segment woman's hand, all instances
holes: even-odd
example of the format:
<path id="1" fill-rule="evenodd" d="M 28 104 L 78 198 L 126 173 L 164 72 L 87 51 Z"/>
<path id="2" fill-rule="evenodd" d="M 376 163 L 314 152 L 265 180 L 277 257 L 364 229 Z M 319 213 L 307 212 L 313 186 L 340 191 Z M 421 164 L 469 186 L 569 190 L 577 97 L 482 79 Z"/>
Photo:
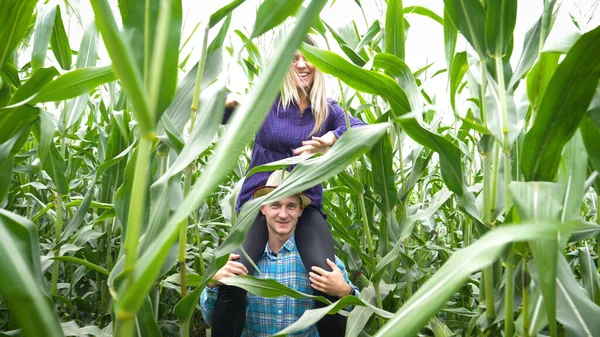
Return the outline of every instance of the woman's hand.
<path id="1" fill-rule="evenodd" d="M 226 278 L 237 275 L 246 275 L 248 272 L 247 268 L 241 263 L 232 260 L 239 259 L 240 255 L 236 254 L 230 254 L 229 259 L 226 265 L 225 265 L 218 271 L 214 274 L 213 279 L 217 281 L 217 283 L 209 284 L 209 288 L 214 288 L 220 283 L 219 281 Z"/>
<path id="2" fill-rule="evenodd" d="M 311 272 L 309 272 L 309 278 L 312 288 L 331 296 L 335 296 L 340 298 L 350 294 L 351 292 L 351 287 L 346 281 L 341 271 L 333 261 L 327 259 L 327 264 L 331 267 L 332 271 L 330 272 L 326 271 L 319 267 L 313 266 Z"/>
<path id="3" fill-rule="evenodd" d="M 303 141 L 302 146 L 293 150 L 294 155 L 310 154 L 319 153 L 325 154 L 329 149 L 337 140 L 334 134 L 331 131 L 320 137 L 315 137 L 313 136 L 311 140 Z"/>

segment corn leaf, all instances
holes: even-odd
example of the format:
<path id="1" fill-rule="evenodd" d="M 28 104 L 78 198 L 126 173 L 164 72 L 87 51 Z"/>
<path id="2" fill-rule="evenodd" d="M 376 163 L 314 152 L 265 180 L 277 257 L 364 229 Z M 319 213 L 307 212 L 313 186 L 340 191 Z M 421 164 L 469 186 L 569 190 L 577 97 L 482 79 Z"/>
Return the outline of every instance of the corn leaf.
<path id="1" fill-rule="evenodd" d="M 56 11 L 54 23 L 52 27 L 52 33 L 50 43 L 54 56 L 55 54 L 56 59 L 63 70 L 68 70 L 71 68 L 72 60 L 72 52 L 69 44 L 69 40 L 67 35 L 65 29 L 62 18 L 61 11 L 59 6 L 57 6 Z"/>
<path id="2" fill-rule="evenodd" d="M 481 60 L 487 58 L 485 35 L 485 23 L 486 13 L 482 3 L 478 0 L 444 0 L 445 9 L 449 17 L 461 33 L 471 45 L 477 53 Z"/>
<path id="3" fill-rule="evenodd" d="M 545 181 L 552 181 L 557 172 L 562 149 L 575 132 L 580 123 L 595 92 L 600 76 L 600 26 L 582 36 L 573 47 L 558 67 L 541 102 L 539 110 L 532 128 L 527 133 L 523 142 L 523 147 L 521 166 L 526 180 Z"/>
<path id="4" fill-rule="evenodd" d="M 403 61 L 405 57 L 405 33 L 403 9 L 403 4 L 402 0 L 389 0 L 387 4 L 385 32 L 385 51 L 390 54 L 394 55 Z"/>
<path id="5" fill-rule="evenodd" d="M 0 22 L 2 22 L 2 28 L 0 28 L 0 68 L 3 68 L 5 63 L 9 60 L 13 52 L 21 42 L 27 33 L 31 19 L 37 0 L 6 0 L 1 3 L 2 9 L 0 12 Z"/>
<path id="6" fill-rule="evenodd" d="M 590 300 L 594 302 L 596 305 L 600 305 L 600 275 L 599 277 L 598 269 L 594 263 L 588 246 L 586 242 L 585 247 L 579 248 L 579 261 L 581 269 L 581 277 L 584 289 L 585 289 Z"/>
<path id="7" fill-rule="evenodd" d="M 258 9 L 256 14 L 256 18 L 251 35 L 251 39 L 259 36 L 279 25 L 286 19 L 296 13 L 301 6 L 304 0 L 290 0 L 286 1 L 272 0 L 265 0 Z"/>
<path id="8" fill-rule="evenodd" d="M 507 54 L 509 46 L 513 40 L 513 32 L 515 27 L 517 14 L 517 0 L 499 0 L 488 2 L 486 9 L 486 20 L 485 24 L 486 42 L 488 55 L 495 57 L 502 57 Z"/>
<path id="9" fill-rule="evenodd" d="M 77 69 L 61 75 L 51 82 L 42 87 L 38 94 L 32 99 L 32 103 L 56 101 L 60 101 L 78 96 L 94 89 L 100 85 L 116 80 L 115 73 L 109 65 L 108 67 L 94 67 Z"/>
<path id="10" fill-rule="evenodd" d="M 60 324 L 45 288 L 40 271 L 40 254 L 35 225 L 30 221 L 4 209 L 0 209 L 0 261 L 0 271 L 3 275 L 0 279 L 0 294 L 3 300 L 13 312 L 12 318 L 27 336 L 62 336 L 63 334 Z"/>
<path id="11" fill-rule="evenodd" d="M 422 285 L 418 290 L 375 335 L 375 337 L 402 337 L 414 336 L 446 303 L 473 273 L 493 263 L 503 252 L 506 244 L 513 242 L 554 238 L 558 233 L 560 224 L 549 224 L 542 226 L 530 223 L 517 226 L 503 226 L 487 233 L 470 246 L 455 252 L 445 264 Z"/>
<path id="12" fill-rule="evenodd" d="M 34 71 L 45 66 L 44 64 L 55 20 L 57 6 L 43 5 L 38 11 L 34 31 L 34 36 L 33 49 L 31 59 L 31 65 Z"/>

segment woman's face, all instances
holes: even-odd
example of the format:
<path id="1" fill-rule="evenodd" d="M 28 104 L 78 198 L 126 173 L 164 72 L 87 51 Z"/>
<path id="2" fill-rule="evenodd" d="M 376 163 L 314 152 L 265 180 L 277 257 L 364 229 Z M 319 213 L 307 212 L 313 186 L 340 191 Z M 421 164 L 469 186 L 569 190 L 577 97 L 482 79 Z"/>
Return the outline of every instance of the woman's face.
<path id="1" fill-rule="evenodd" d="M 296 51 L 293 61 L 292 66 L 298 76 L 297 88 L 302 89 L 308 92 L 313 84 L 314 80 L 315 67 L 305 59 L 303 54 L 299 51 Z"/>

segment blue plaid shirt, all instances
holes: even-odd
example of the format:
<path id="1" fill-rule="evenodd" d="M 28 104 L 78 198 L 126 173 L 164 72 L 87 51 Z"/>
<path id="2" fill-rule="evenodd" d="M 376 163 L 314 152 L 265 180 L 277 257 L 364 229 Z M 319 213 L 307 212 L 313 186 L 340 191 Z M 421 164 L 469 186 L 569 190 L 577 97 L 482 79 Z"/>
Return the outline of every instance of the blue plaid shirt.
<path id="1" fill-rule="evenodd" d="M 313 300 L 305 298 L 295 299 L 288 296 L 282 296 L 274 298 L 264 298 L 248 293 L 248 303 L 246 315 L 246 320 L 242 336 L 270 336 L 292 324 L 299 319 L 306 310 L 313 309 L 314 305 Z M 273 279 L 286 286 L 300 292 L 311 294 L 312 290 L 309 279 L 296 246 L 294 234 L 292 235 L 276 255 L 267 244 L 264 253 L 258 262 L 258 267 L 263 273 L 256 273 L 255 277 L 263 279 Z M 218 293 L 218 288 L 213 289 L 206 287 L 202 293 L 200 301 L 201 311 L 205 321 L 210 325 L 212 321 L 212 316 Z M 335 262 L 342 272 L 346 281 L 354 290 L 357 297 L 358 289 L 349 281 L 348 274 L 342 261 L 336 255 Z M 290 335 L 295 336 L 308 336 L 315 337 L 319 336 L 316 326 L 314 325 L 306 329 Z"/>

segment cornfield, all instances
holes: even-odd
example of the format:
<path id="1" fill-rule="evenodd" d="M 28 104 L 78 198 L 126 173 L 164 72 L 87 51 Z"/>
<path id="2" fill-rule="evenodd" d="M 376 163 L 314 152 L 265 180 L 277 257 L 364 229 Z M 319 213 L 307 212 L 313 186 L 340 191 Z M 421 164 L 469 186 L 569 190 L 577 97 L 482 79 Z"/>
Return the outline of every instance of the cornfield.
<path id="1" fill-rule="evenodd" d="M 82 21 L 77 1 L 0 0 L 0 181 L 0 336 L 206 336 L 207 325 L 197 310 L 201 290 L 242 241 L 261 205 L 324 183 L 324 211 L 335 239 L 335 248 L 361 290 L 360 298 L 347 296 L 323 309 L 310 310 L 278 335 L 303 329 L 328 313 L 348 314 L 347 336 L 600 336 L 599 209 L 600 179 L 600 27 L 588 27 L 588 21 L 571 16 L 574 33 L 559 41 L 549 39 L 564 5 L 554 0 L 535 0 L 544 4 L 524 36 L 516 36 L 518 0 L 444 0 L 441 14 L 422 6 L 405 6 L 402 0 L 378 1 L 383 17 L 333 28 L 320 15 L 329 0 L 261 0 L 251 31 L 231 30 L 232 16 L 246 0 L 234 0 L 216 11 L 185 16 L 183 0 L 105 0 L 90 0 L 95 20 Z M 325 155 L 300 156 L 255 168 L 250 174 L 296 165 L 289 178 L 273 193 L 248 203 L 237 214 L 235 200 L 248 164 L 253 138 L 274 101 L 296 49 L 331 79 L 341 107 L 368 125 L 347 131 Z M 444 43 L 436 47 L 445 59 L 414 70 L 406 64 L 407 37 L 421 34 L 409 24 L 415 15 L 439 24 Z M 242 70 L 247 85 L 246 98 L 226 125 L 222 125 L 225 99 L 235 67 Z M 227 282 L 264 296 L 303 295 L 283 286 L 250 277 L 236 277 Z M 260 45 L 267 33 L 285 31 L 269 59 Z M 438 75 L 447 78 L 444 86 L 433 93 L 427 83 Z M 336 0 L 362 10 L 375 2 L 366 0 Z M 326 42 L 319 48 L 302 43 L 309 32 Z M 194 27 L 189 36 L 182 34 L 184 23 Z M 513 54 L 516 39 L 524 42 L 518 54 Z M 437 104 L 444 97 L 449 106 Z M 595 0 L 587 18 L 594 14 Z"/>

